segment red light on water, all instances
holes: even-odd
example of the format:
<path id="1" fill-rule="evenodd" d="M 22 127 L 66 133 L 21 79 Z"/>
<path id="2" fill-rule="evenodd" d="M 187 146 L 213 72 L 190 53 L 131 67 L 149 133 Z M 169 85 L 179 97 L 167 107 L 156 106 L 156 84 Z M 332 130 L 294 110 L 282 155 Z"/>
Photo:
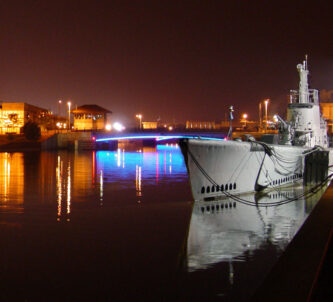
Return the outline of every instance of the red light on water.
<path id="1" fill-rule="evenodd" d="M 92 140 L 95 141 L 96 139 L 95 135 L 94 137 L 93 135 Z"/>

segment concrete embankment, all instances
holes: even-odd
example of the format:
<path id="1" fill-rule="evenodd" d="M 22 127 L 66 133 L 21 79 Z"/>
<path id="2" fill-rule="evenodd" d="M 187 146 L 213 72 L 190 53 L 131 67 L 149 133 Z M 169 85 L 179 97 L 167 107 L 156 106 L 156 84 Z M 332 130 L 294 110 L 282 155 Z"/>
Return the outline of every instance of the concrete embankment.
<path id="1" fill-rule="evenodd" d="M 44 150 L 69 149 L 95 149 L 95 141 L 92 140 L 92 132 L 69 132 L 67 133 L 57 133 L 41 143 L 41 149 Z"/>
<path id="2" fill-rule="evenodd" d="M 37 141 L 32 141 L 28 140 L 22 135 L 16 135 L 9 139 L 5 137 L 1 140 L 0 145 L 0 151 L 5 152 L 16 152 L 29 151 L 52 150 L 62 149 L 77 150 L 90 150 L 104 147 L 98 145 L 92 138 L 92 132 L 68 132 L 66 133 L 56 133 L 49 135 L 44 135 Z M 104 146 L 106 148 L 110 146 Z"/>
<path id="3" fill-rule="evenodd" d="M 332 250 L 333 210 L 333 183 L 331 183 L 325 193 L 290 244 L 252 299 L 252 301 L 317 301 L 332 301 L 331 299 L 333 280 L 327 267 L 332 261 L 332 256 L 327 252 Z"/>

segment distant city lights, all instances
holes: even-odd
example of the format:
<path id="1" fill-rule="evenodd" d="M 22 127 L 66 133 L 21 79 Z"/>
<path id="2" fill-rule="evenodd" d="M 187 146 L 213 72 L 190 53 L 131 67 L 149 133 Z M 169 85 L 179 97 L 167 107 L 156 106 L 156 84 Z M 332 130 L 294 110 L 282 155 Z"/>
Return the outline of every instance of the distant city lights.
<path id="1" fill-rule="evenodd" d="M 123 131 L 125 128 L 121 123 L 117 122 L 116 121 L 113 125 L 113 128 L 117 131 Z"/>

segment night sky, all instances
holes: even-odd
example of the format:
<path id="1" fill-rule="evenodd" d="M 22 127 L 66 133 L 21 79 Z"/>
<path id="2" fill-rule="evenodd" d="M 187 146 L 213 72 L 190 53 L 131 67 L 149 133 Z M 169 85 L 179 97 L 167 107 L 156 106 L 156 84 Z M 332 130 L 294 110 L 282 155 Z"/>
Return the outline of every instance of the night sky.
<path id="1" fill-rule="evenodd" d="M 184 122 L 188 120 L 224 120 L 228 105 L 234 105 L 236 116 L 247 111 L 250 119 L 258 119 L 258 102 L 266 98 L 272 99 L 268 110 L 284 114 L 288 90 L 297 88 L 298 80 L 296 65 L 308 54 L 312 88 L 333 89 L 333 1 L 310 3 L 306 1 L 243 1 L 107 1 L 15 1 L 0 1 L 0 40 L 1 44 L 0 69 L 0 99 L 4 101 L 25 102 L 57 112 L 57 103 L 59 99 L 66 101 L 70 99 L 74 105 L 97 104 L 114 112 L 114 119 L 128 124 L 135 123 L 135 113 L 142 113 L 145 120 L 157 120 Z"/>

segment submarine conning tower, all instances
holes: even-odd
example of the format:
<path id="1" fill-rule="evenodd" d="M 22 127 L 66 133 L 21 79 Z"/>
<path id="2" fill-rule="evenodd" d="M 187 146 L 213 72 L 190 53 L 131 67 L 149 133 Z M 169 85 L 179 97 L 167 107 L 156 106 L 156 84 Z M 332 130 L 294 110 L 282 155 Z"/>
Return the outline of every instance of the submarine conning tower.
<path id="1" fill-rule="evenodd" d="M 317 145 L 324 147 L 328 147 L 328 140 L 327 136 L 326 123 L 321 116 L 319 103 L 318 90 L 314 89 L 309 89 L 308 80 L 308 76 L 309 72 L 307 64 L 307 55 L 302 64 L 298 64 L 297 68 L 299 75 L 299 90 L 290 90 L 290 103 L 288 104 L 287 115 L 287 123 L 293 128 L 292 139 L 292 144 L 300 146 L 313 147 Z"/>

